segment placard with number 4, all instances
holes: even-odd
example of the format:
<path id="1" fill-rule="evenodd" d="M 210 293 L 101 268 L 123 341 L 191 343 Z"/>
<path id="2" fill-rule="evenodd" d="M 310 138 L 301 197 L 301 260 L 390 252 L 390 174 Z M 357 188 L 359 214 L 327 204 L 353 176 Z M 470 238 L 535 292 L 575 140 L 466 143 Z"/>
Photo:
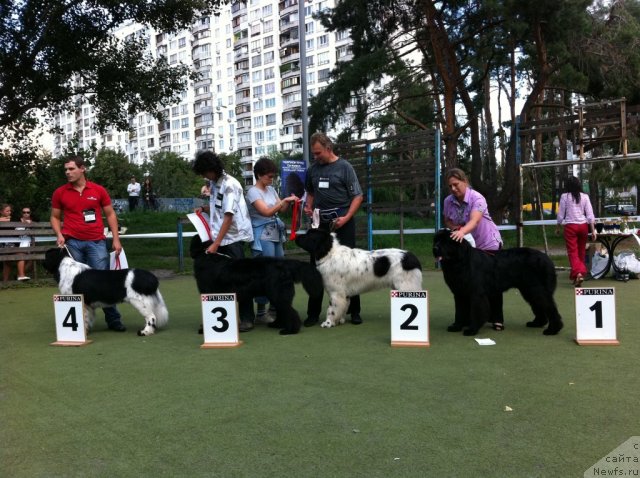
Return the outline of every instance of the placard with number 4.
<path id="1" fill-rule="evenodd" d="M 79 294 L 63 294 L 58 295 L 53 295 L 53 300 L 55 317 L 57 341 L 50 344 L 52 345 L 61 346 L 83 346 L 92 342 L 86 339 L 86 333 L 84 321 L 84 315 L 83 296 Z"/>

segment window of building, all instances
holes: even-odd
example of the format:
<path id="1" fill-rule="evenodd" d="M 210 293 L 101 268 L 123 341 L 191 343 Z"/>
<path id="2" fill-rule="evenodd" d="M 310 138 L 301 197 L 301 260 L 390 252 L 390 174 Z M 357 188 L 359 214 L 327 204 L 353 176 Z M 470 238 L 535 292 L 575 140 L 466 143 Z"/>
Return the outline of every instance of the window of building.
<path id="1" fill-rule="evenodd" d="M 325 65 L 323 64 L 328 64 L 330 61 L 330 52 L 328 52 L 318 53 L 317 58 L 318 66 Z"/>
<path id="2" fill-rule="evenodd" d="M 329 38 L 328 34 L 324 34 L 326 35 L 319 36 L 318 39 L 318 48 L 327 47 L 329 43 Z"/>
<path id="3" fill-rule="evenodd" d="M 269 126 L 274 125 L 276 122 L 276 114 L 274 113 L 270 114 L 267 114 L 265 118 L 266 118 L 266 125 Z"/>
<path id="4" fill-rule="evenodd" d="M 330 69 L 326 68 L 328 69 L 319 70 L 318 73 L 318 81 L 329 81 Z"/>
<path id="5" fill-rule="evenodd" d="M 276 103 L 276 102 L 275 98 L 270 98 L 266 100 L 265 101 L 265 108 L 271 108 L 275 107 Z"/>
<path id="6" fill-rule="evenodd" d="M 274 52 L 272 51 L 268 52 L 265 52 L 264 55 L 264 64 L 268 64 L 273 63 L 274 59 Z"/>
<path id="7" fill-rule="evenodd" d="M 264 70 L 264 79 L 267 80 L 271 79 L 275 77 L 275 72 L 274 67 L 269 67 Z"/>
<path id="8" fill-rule="evenodd" d="M 265 84 L 265 94 L 271 94 L 275 93 L 275 82 L 272 82 Z"/>

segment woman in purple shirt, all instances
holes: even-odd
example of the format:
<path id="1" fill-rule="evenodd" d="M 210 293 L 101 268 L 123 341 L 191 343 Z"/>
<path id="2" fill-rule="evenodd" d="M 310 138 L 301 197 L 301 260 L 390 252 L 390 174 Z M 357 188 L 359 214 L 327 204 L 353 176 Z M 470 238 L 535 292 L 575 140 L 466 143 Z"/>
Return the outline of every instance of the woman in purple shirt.
<path id="1" fill-rule="evenodd" d="M 446 172 L 445 180 L 452 194 L 445 198 L 443 211 L 445 226 L 452 230 L 451 237 L 460 243 L 466 234 L 471 234 L 474 239 L 476 248 L 485 251 L 495 251 L 501 249 L 502 243 L 500 232 L 488 212 L 487 202 L 481 194 L 470 187 L 465 173 L 461 169 L 453 168 Z"/>
<path id="2" fill-rule="evenodd" d="M 488 253 L 494 252 L 502 248 L 502 240 L 499 230 L 489 214 L 486 200 L 480 193 L 472 189 L 465 174 L 461 169 L 455 168 L 446 171 L 445 180 L 451 192 L 444 200 L 443 216 L 446 227 L 452 230 L 451 237 L 460 243 L 466 234 L 471 234 L 475 242 L 475 247 Z M 498 331 L 503 330 L 504 326 L 501 319 L 493 323 L 493 328 Z M 502 306 L 500 299 L 500 317 Z"/>
<path id="3" fill-rule="evenodd" d="M 588 270 L 584 262 L 586 245 L 590 227 L 593 240 L 596 240 L 595 219 L 591 203 L 588 195 L 582 192 L 581 182 L 575 177 L 569 177 L 566 184 L 566 192 L 560 196 L 557 220 L 556 233 L 560 232 L 560 227 L 564 225 L 564 237 L 571 270 L 570 277 L 575 287 L 580 287 Z"/>

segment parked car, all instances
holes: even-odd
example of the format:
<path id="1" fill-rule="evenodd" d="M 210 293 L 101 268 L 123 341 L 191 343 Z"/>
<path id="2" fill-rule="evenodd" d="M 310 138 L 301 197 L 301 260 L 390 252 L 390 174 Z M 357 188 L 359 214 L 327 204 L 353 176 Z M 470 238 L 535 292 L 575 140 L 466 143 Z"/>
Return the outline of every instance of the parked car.
<path id="1" fill-rule="evenodd" d="M 635 206 L 631 204 L 614 204 L 612 205 L 605 205 L 604 208 L 605 213 L 616 215 L 622 215 L 627 216 L 636 215 L 637 211 Z"/>

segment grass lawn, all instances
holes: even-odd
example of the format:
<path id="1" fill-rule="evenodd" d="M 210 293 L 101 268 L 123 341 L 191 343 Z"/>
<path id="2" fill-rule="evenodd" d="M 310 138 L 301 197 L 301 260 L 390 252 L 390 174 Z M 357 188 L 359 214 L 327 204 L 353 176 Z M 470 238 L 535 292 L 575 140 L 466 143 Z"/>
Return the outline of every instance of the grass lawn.
<path id="1" fill-rule="evenodd" d="M 506 331 L 497 333 L 487 327 L 480 336 L 494 338 L 496 346 L 479 346 L 472 338 L 445 332 L 453 317 L 453 300 L 439 272 L 428 270 L 424 276 L 424 287 L 430 291 L 431 348 L 390 348 L 389 294 L 380 290 L 363 296 L 363 326 L 347 324 L 333 329 L 304 328 L 299 335 L 283 337 L 263 326 L 240 336 L 245 344 L 235 349 L 199 349 L 203 338 L 195 333 L 201 316 L 194 278 L 186 276 L 163 280 L 161 287 L 171 314 L 168 328 L 149 338 L 135 336 L 143 321 L 130 306 L 121 306 L 129 330 L 124 335 L 107 331 L 100 313 L 89 346 L 77 348 L 51 347 L 55 334 L 51 295 L 57 291 L 50 282 L 0 290 L 4 312 L 0 318 L 0 476 L 13 477 L 347 477 L 472 477 L 581 477 L 588 468 L 631 436 L 639 435 L 637 406 L 640 389 L 637 367 L 640 354 L 639 281 L 625 283 L 604 279 L 584 286 L 615 286 L 619 346 L 578 346 L 575 342 L 574 291 L 565 272 L 561 272 L 556 298 L 566 326 L 558 336 L 548 337 L 523 325 L 532 315 L 516 291 L 505 294 Z M 294 306 L 303 313 L 306 295 L 299 293 Z"/>

